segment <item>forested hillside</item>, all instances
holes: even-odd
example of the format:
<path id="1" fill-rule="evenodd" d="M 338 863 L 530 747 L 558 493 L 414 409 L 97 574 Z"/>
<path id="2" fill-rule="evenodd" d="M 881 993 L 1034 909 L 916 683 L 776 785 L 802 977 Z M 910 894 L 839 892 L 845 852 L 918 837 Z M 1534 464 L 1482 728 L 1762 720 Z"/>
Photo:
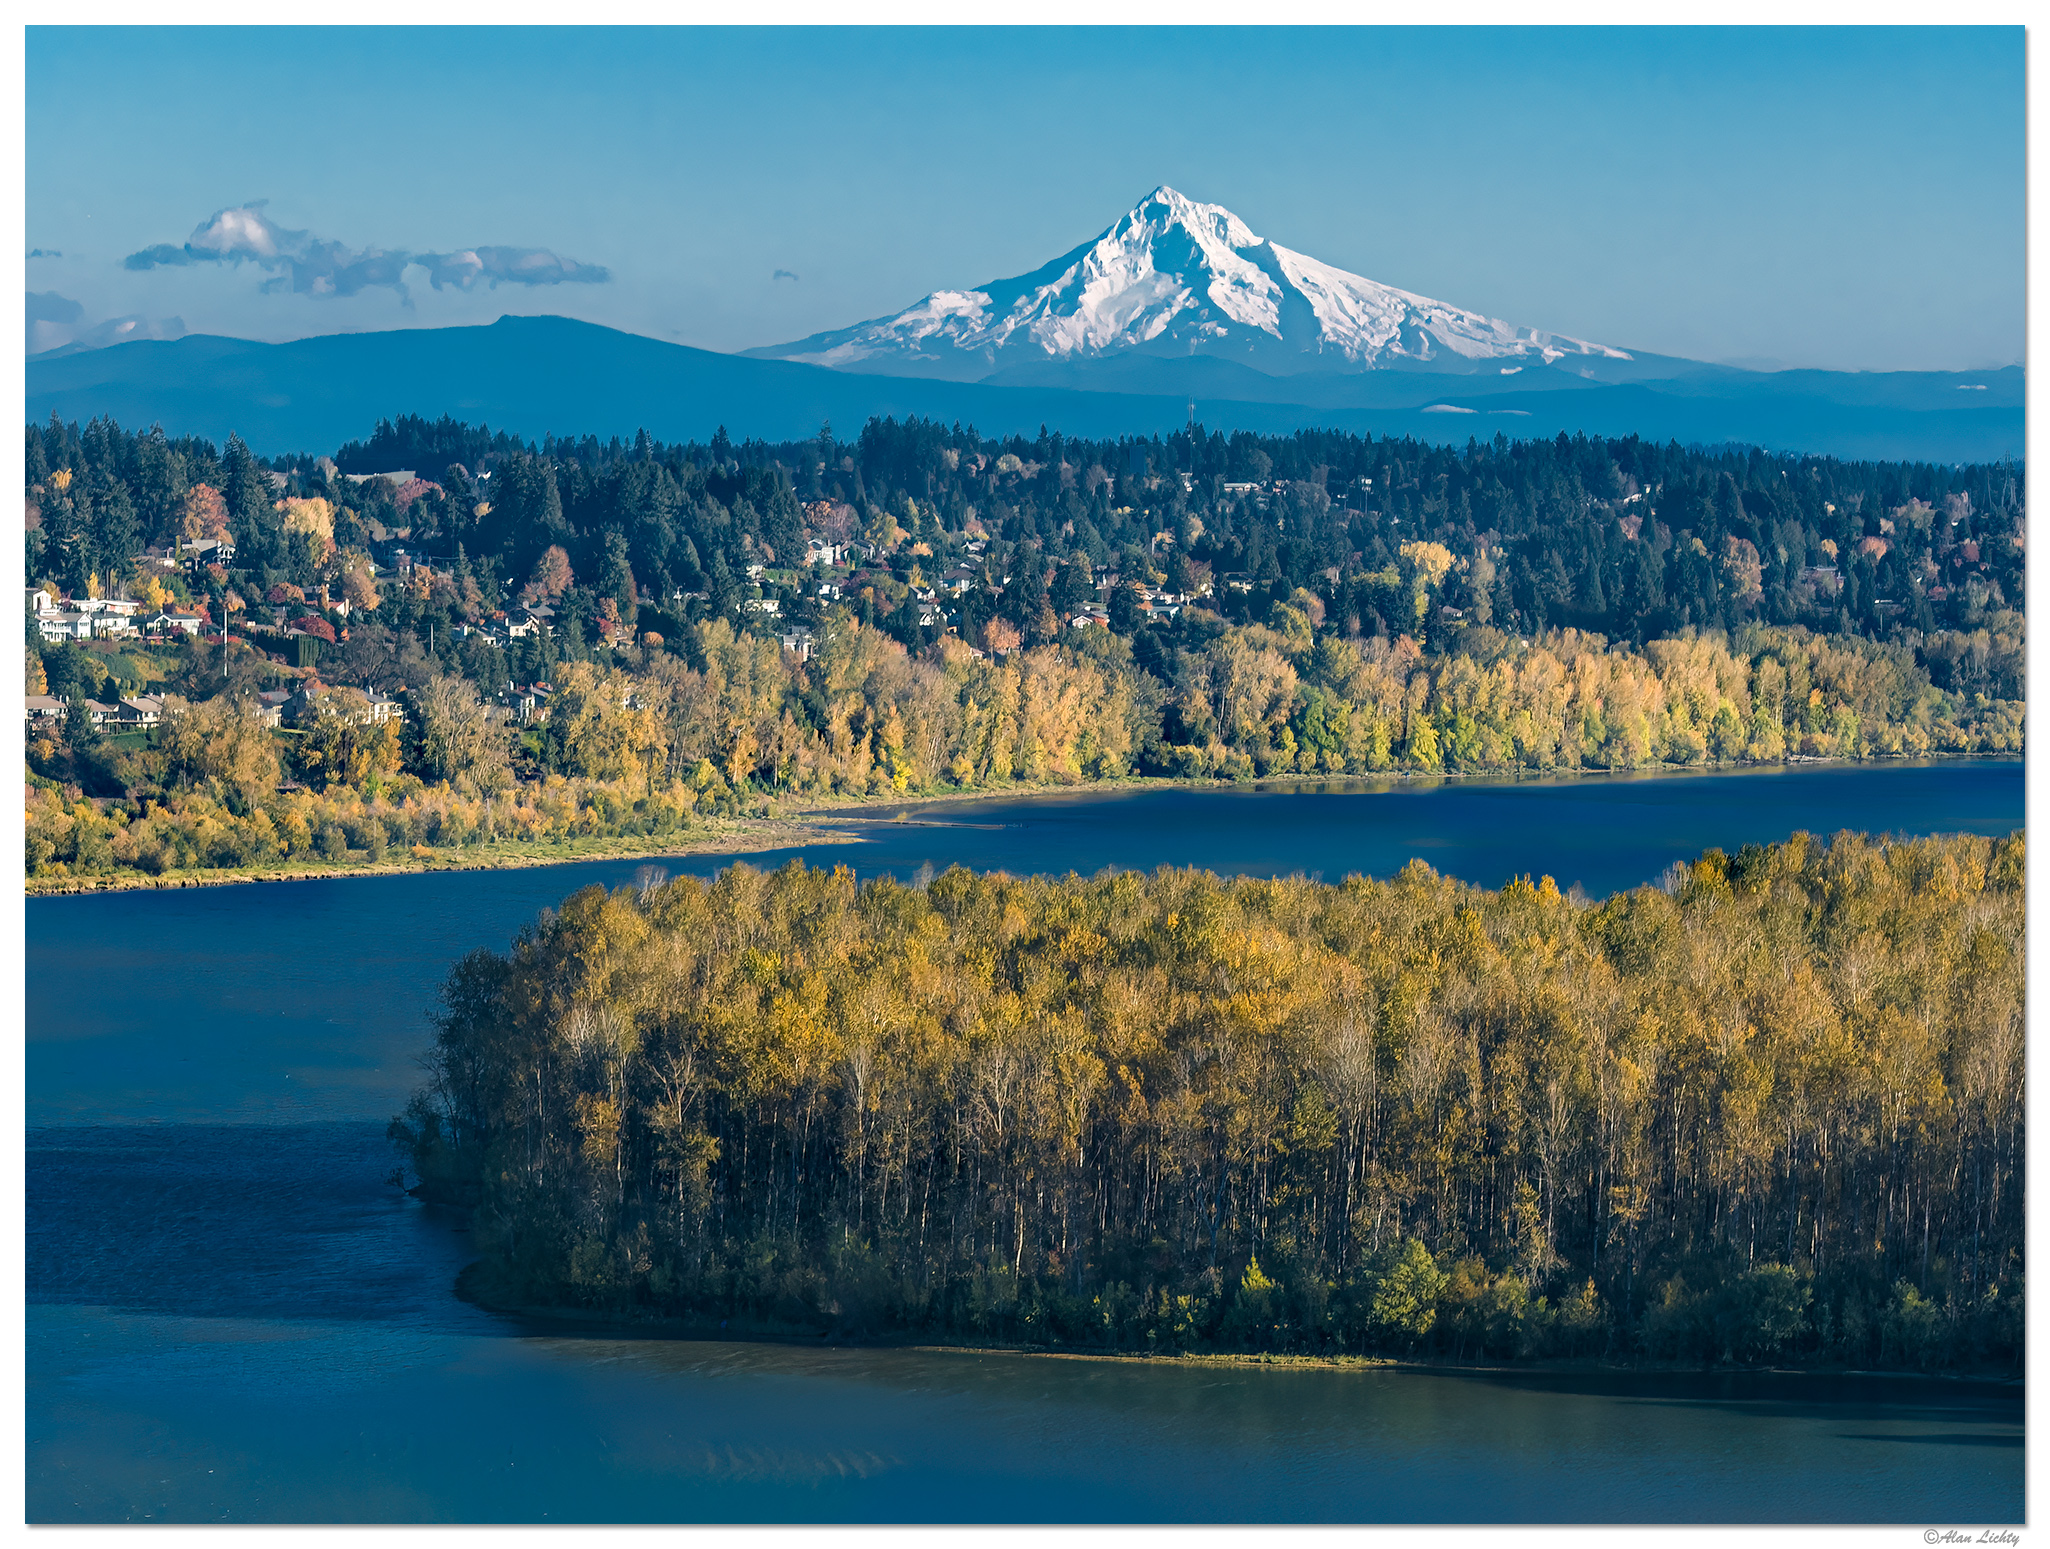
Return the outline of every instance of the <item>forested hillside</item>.
<path id="1" fill-rule="evenodd" d="M 666 832 L 701 812 L 779 794 L 891 793 L 1119 777 L 1542 770 L 2021 749 L 2025 706 L 2021 469 L 1849 463 L 1588 440 L 1435 447 L 1334 435 L 992 443 L 932 424 L 869 424 L 858 437 L 776 445 L 528 444 L 482 427 L 404 420 L 325 457 L 262 464 L 243 448 L 55 424 L 27 431 L 28 574 L 74 597 L 127 591 L 199 613 L 202 641 L 46 643 L 31 629 L 28 692 L 82 699 L 167 690 L 166 726 L 205 700 L 304 689 L 313 719 L 260 770 L 230 778 L 168 747 L 101 749 L 76 715 L 30 739 L 32 775 L 49 787 L 30 854 L 54 872 L 262 863 L 326 846 L 333 854 L 599 832 Z M 403 699 L 389 736 L 349 731 L 349 686 Z M 140 552 L 228 538 L 227 563 L 137 562 Z"/>
<path id="2" fill-rule="evenodd" d="M 570 566 L 560 650 L 589 647 L 606 599 L 630 621 L 644 598 L 673 616 L 680 591 L 716 615 L 737 609 L 751 562 L 785 573 L 804 566 L 806 535 L 874 541 L 881 562 L 848 599 L 914 644 L 918 627 L 899 628 L 902 586 L 914 569 L 929 586 L 968 538 L 986 537 L 956 627 L 971 641 L 999 617 L 1032 641 L 1054 639 L 1069 608 L 1093 599 L 1103 573 L 1188 594 L 1208 580 L 1225 619 L 1264 619 L 1271 604 L 1308 589 L 1340 634 L 1409 635 L 1429 647 L 1469 623 L 1526 635 L 1565 626 L 1628 642 L 1755 622 L 1921 644 L 1950 630 L 2016 632 L 2022 599 L 2024 485 L 2019 465 L 1860 464 L 1599 440 L 1471 444 L 1464 451 L 1309 431 L 1287 438 L 1186 434 L 1156 442 L 980 441 L 970 429 L 871 423 L 855 441 L 699 446 L 549 441 L 535 448 L 479 428 L 405 420 L 339 452 L 340 473 L 412 470 L 435 488 L 412 492 L 325 476 L 309 456 L 281 461 L 292 481 L 274 493 L 244 448 L 130 435 L 106 423 L 29 430 L 29 573 L 82 592 L 91 574 L 119 578 L 143 544 L 172 542 L 196 484 L 219 491 L 248 586 L 315 585 L 400 531 L 449 574 L 421 609 L 395 608 L 390 623 L 450 625 L 513 600 L 550 547 L 562 547 Z M 813 588 L 779 580 L 789 619 L 813 616 Z M 328 499 L 326 523 L 278 500 Z M 1404 556 L 1417 543 L 1440 545 L 1445 555 Z"/>
<path id="3" fill-rule="evenodd" d="M 1412 865 L 1388 881 L 1227 880 L 1194 870 L 1027 880 L 952 870 L 919 888 L 793 866 L 581 892 L 524 931 L 509 954 L 473 953 L 449 977 L 427 1085 L 394 1130 L 429 1197 L 469 1202 L 495 1295 L 512 1300 L 1104 1349 L 1566 1355 L 1903 1366 L 2020 1364 L 2023 1302 L 2023 839 L 1878 843 L 1846 835 L 1704 858 L 1652 886 L 1592 906 L 1526 880 L 1486 893 Z"/>

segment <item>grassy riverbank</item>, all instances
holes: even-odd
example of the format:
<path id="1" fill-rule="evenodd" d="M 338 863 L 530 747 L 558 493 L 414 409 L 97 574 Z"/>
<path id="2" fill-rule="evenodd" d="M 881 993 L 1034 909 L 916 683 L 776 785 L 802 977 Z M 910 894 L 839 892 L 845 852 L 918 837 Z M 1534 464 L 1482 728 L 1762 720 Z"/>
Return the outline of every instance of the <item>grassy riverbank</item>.
<path id="1" fill-rule="evenodd" d="M 601 860 L 659 859 L 676 856 L 748 853 L 791 846 L 855 842 L 852 837 L 817 824 L 789 818 L 708 819 L 705 826 L 655 840 L 640 836 L 583 837 L 557 842 L 510 841 L 461 849 L 431 849 L 424 855 L 390 852 L 383 861 L 328 864 L 286 860 L 273 864 L 224 869 L 170 870 L 159 876 L 133 871 L 91 876 L 29 877 L 24 884 L 29 897 L 134 890 L 173 889 L 434 872 L 533 868 Z"/>
<path id="2" fill-rule="evenodd" d="M 880 824 L 917 809 L 967 806 L 1045 797 L 1162 789 L 1229 790 L 1255 784 L 1264 788 L 1312 788 L 1336 785 L 1532 784 L 1593 781 L 1630 781 L 1815 767 L 1985 760 L 2014 755 L 1973 753 L 1873 759 L 1795 757 L 1773 765 L 1736 761 L 1636 770 L 1573 769 L 1542 771 L 1439 772 L 1393 771 L 1376 774 L 1279 774 L 1251 782 L 1198 777 L 1128 776 L 1077 783 L 1023 782 L 968 789 L 805 796 L 800 802 L 761 798 L 755 815 L 694 817 L 690 828 L 661 835 L 578 836 L 561 839 L 506 839 L 457 847 L 389 848 L 380 860 L 312 861 L 301 855 L 243 866 L 170 868 L 158 874 L 128 869 L 85 875 L 30 876 L 24 880 L 27 896 L 186 888 L 437 871 L 523 868 L 596 861 L 750 853 L 801 846 L 860 842 L 861 833 L 835 826 L 842 823 Z M 934 822 L 929 818 L 904 818 L 905 823 Z"/>

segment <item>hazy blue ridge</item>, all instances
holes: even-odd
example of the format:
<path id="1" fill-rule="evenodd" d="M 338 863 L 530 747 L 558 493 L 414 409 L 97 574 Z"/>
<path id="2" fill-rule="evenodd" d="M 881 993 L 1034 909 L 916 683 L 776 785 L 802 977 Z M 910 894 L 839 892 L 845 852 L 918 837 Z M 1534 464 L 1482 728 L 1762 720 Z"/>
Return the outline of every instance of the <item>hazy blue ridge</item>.
<path id="1" fill-rule="evenodd" d="M 644 428 L 661 440 L 707 439 L 722 424 L 734 438 L 803 438 L 826 420 L 849 432 L 873 416 L 920 416 L 972 424 L 984 434 L 1036 434 L 1041 424 L 1083 437 L 1167 433 L 1187 423 L 1192 397 L 1198 418 L 1211 429 L 1281 433 L 1311 425 L 1454 444 L 1504 433 L 1516 439 L 1576 432 L 1705 443 L 1736 442 L 1843 457 L 1945 461 L 1988 460 L 2024 452 L 2023 372 L 2017 367 L 1989 373 L 1750 373 L 1675 361 L 1669 379 L 1606 382 L 1554 367 L 1509 376 L 1396 371 L 1275 377 L 1213 360 L 1126 359 L 969 383 L 863 374 L 703 351 L 559 317 L 504 317 L 492 326 L 342 334 L 271 344 L 205 335 L 33 358 L 26 363 L 27 417 L 84 422 L 95 417 L 219 439 L 235 431 L 259 454 L 329 450 L 400 413 L 455 417 L 523 434 L 627 435 Z"/>

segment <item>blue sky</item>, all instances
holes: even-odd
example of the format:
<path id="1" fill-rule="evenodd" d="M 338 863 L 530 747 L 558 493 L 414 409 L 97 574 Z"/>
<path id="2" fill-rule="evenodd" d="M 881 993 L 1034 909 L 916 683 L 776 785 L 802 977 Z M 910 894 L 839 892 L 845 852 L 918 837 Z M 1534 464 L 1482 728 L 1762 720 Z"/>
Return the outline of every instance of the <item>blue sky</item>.
<path id="1" fill-rule="evenodd" d="M 260 338 L 488 321 L 505 312 L 558 312 L 715 350 L 778 342 L 901 308 L 927 293 L 1027 271 L 1094 235 L 1160 182 L 1234 210 L 1257 232 L 1333 265 L 1515 322 L 1632 348 L 1707 359 L 1853 369 L 1983 368 L 2023 356 L 2025 51 L 2021 29 L 866 30 L 29 29 L 27 37 L 27 240 L 27 289 L 77 303 L 68 328 L 119 316 L 180 317 L 189 329 Z M 527 250 L 577 262 L 581 281 L 433 286 L 418 267 L 346 294 L 321 294 L 314 269 L 200 262 L 123 266 L 131 254 L 183 244 L 217 212 L 259 200 L 267 220 L 343 263 L 366 248 L 448 257 L 490 246 L 508 276 Z"/>

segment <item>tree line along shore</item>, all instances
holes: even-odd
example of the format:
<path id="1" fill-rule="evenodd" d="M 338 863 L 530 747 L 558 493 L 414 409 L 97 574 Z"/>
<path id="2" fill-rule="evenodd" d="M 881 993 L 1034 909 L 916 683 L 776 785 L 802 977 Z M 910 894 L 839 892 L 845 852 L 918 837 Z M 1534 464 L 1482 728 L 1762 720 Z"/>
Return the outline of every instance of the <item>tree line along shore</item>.
<path id="1" fill-rule="evenodd" d="M 915 887 L 796 865 L 580 892 L 527 927 L 508 953 L 474 952 L 447 980 L 425 1085 L 391 1131 L 423 1196 L 468 1210 L 492 1300 L 590 1313 L 1080 1351 L 1791 1364 L 2018 1372 L 2024 1347 L 2023 836 L 2004 839 L 1794 840 L 1701 859 L 1599 904 L 1562 896 L 1548 879 L 1477 890 L 1413 863 L 1388 881 L 1229 880 L 1189 869 L 1033 880 L 952 870 Z"/>
<path id="2" fill-rule="evenodd" d="M 784 444 L 526 441 L 480 427 L 400 419 L 332 457 L 276 457 L 99 423 L 28 427 L 28 571 L 46 605 L 140 591 L 196 626 L 167 637 L 51 638 L 31 614 L 26 691 L 49 702 L 28 733 L 27 870 L 44 883 L 356 864 L 612 838 L 668 839 L 707 817 L 739 817 L 791 799 L 942 793 L 1123 778 L 1545 771 L 2021 750 L 2024 737 L 2021 468 L 1849 463 L 1586 438 L 1448 448 L 1321 433 L 1094 443 L 1054 436 L 1001 442 L 922 422 Z M 150 725 L 112 724 L 93 707 L 148 692 Z"/>
<path id="3" fill-rule="evenodd" d="M 389 855 L 474 860 L 500 846 L 558 846 L 607 837 L 682 844 L 692 829 L 812 798 L 921 795 L 1076 785 L 1146 773 L 1211 778 L 1612 770 L 2021 750 L 2023 703 L 1958 704 L 1883 648 L 1760 628 L 1733 642 L 1713 635 L 1650 643 L 1642 656 L 1570 632 L 1516 647 L 1490 630 L 1462 638 L 1458 651 L 1427 659 L 1408 638 L 1357 642 L 1314 631 L 1307 615 L 1283 602 L 1265 625 L 1229 626 L 1186 666 L 1202 692 L 1176 711 L 1121 637 L 1093 629 L 996 659 L 946 637 L 918 657 L 879 628 L 837 611 L 803 658 L 719 619 L 695 625 L 682 649 L 562 667 L 541 720 L 518 727 L 465 679 L 433 671 L 395 695 L 396 712 L 374 719 L 365 694 L 314 680 L 295 685 L 289 727 L 261 700 L 272 664 L 243 642 L 187 642 L 162 665 L 193 697 L 166 692 L 155 726 L 110 737 L 82 699 L 29 733 L 26 868 L 36 881 L 387 862 Z M 1202 746 L 1162 744 L 1163 727 L 1209 716 Z M 44 673 L 93 655 L 69 643 L 33 659 Z"/>

